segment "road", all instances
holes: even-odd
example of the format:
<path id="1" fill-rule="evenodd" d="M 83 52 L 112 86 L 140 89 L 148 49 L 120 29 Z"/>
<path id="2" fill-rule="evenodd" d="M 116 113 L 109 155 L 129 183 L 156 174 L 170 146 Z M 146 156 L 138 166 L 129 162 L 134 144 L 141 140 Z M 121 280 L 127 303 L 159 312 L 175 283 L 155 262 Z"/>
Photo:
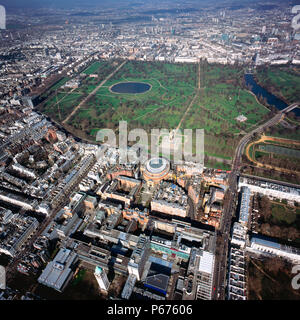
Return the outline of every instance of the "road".
<path id="1" fill-rule="evenodd" d="M 33 244 L 46 228 L 50 222 L 54 219 L 55 216 L 61 208 L 61 207 L 58 208 L 54 210 L 53 210 L 49 216 L 45 218 L 43 222 L 39 225 L 37 230 L 31 238 L 26 245 L 23 250 L 19 251 L 17 255 L 11 261 L 6 268 L 6 278 L 7 282 L 11 279 L 17 270 L 16 269 L 17 266 L 21 261 L 24 256 L 32 250 L 32 246 Z"/>
<path id="2" fill-rule="evenodd" d="M 250 141 L 252 137 L 255 133 L 260 134 L 267 128 L 276 124 L 285 117 L 284 115 L 300 105 L 300 102 L 297 102 L 280 111 L 273 117 L 269 120 L 244 136 L 240 141 L 235 151 L 234 159 L 232 165 L 232 170 L 228 178 L 228 185 L 229 185 L 226 196 L 227 197 L 223 212 L 220 229 L 217 233 L 218 242 L 216 243 L 223 244 L 219 248 L 219 255 L 216 256 L 215 265 L 213 285 L 214 289 L 213 294 L 213 300 L 225 300 L 226 288 L 227 263 L 228 245 L 233 214 L 238 187 L 238 178 L 242 164 L 242 157 L 245 147 Z"/>

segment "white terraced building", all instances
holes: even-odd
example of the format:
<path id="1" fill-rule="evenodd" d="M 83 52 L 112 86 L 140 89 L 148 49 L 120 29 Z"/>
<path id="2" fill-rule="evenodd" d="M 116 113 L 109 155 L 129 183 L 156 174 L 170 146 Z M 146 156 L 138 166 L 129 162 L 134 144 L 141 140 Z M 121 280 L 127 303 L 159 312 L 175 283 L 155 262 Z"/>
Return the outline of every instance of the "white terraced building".
<path id="1" fill-rule="evenodd" d="M 246 274 L 245 267 L 246 269 L 245 257 L 245 252 L 243 249 L 231 247 L 230 252 L 229 272 L 228 277 L 228 300 L 247 300 L 246 278 Z"/>
<path id="2" fill-rule="evenodd" d="M 240 248 L 245 248 L 246 244 L 247 229 L 241 224 L 237 222 L 235 222 L 233 226 L 232 236 L 231 243 L 235 245 L 242 247 Z"/>
<path id="3" fill-rule="evenodd" d="M 292 201 L 300 202 L 300 188 L 296 188 L 284 185 L 285 184 L 279 184 L 271 182 L 261 179 L 254 179 L 247 177 L 240 177 L 239 182 L 239 190 L 243 187 L 248 187 L 252 193 L 259 193 L 271 197 L 279 199 L 284 199 Z"/>
<path id="4" fill-rule="evenodd" d="M 245 269 L 246 265 L 245 262 L 246 244 L 247 234 L 247 230 L 240 222 L 235 222 L 233 226 L 232 235 L 231 246 L 229 256 L 228 289 L 227 295 L 229 300 L 247 300 L 246 277 L 246 273 Z"/>
<path id="5" fill-rule="evenodd" d="M 265 237 L 258 235 L 254 236 L 253 235 L 251 239 L 251 243 L 250 247 L 247 247 L 247 251 L 248 251 L 260 254 L 274 255 L 279 256 L 298 263 L 300 262 L 300 249 L 296 248 L 290 246 L 284 245 L 278 243 L 274 240 L 270 238 Z"/>
<path id="6" fill-rule="evenodd" d="M 199 266 L 197 276 L 197 299 L 204 300 L 211 300 L 212 298 L 213 276 L 215 260 L 215 256 L 210 252 L 205 251 L 201 249 Z"/>

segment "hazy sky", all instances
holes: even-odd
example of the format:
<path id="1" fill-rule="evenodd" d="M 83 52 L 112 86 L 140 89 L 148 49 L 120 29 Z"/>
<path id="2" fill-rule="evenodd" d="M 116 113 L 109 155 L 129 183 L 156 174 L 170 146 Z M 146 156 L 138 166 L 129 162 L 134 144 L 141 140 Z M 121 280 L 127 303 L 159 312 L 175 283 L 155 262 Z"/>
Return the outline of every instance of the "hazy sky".
<path id="1" fill-rule="evenodd" d="M 88 5 L 86 6 L 91 6 L 100 5 L 104 3 L 108 3 L 110 1 L 106 0 L 0 0 L 0 4 L 1 4 L 8 7 L 26 8 L 31 7 L 71 7 L 80 5 L 81 6 Z M 119 1 L 123 2 L 123 0 L 109 0 L 115 2 Z"/>
<path id="2" fill-rule="evenodd" d="M 30 8 L 34 7 L 39 8 L 44 7 L 61 8 L 84 7 L 96 7 L 106 6 L 113 3 L 115 4 L 120 3 L 125 4 L 146 2 L 149 3 L 157 4 L 158 7 L 160 3 L 167 3 L 168 1 L 171 3 L 178 2 L 176 3 L 184 4 L 184 0 L 179 0 L 175 1 L 169 0 L 0 0 L 0 4 L 8 8 Z M 238 3 L 242 1 L 240 0 L 190 0 L 186 2 L 188 2 L 190 7 L 191 2 L 198 3 L 205 3 L 209 2 L 214 3 L 228 3 L 233 2 Z M 241 0 L 245 2 L 252 3 L 258 2 L 262 4 L 273 3 L 279 2 L 281 0 Z M 283 0 L 289 2 L 295 1 L 300 3 L 300 0 Z"/>

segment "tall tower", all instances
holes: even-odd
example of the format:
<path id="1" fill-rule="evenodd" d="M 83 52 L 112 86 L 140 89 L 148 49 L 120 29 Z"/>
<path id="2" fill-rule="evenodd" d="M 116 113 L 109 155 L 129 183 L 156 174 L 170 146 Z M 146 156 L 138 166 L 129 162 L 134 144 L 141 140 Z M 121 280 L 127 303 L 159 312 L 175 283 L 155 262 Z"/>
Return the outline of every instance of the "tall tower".
<path id="1" fill-rule="evenodd" d="M 141 277 L 144 269 L 144 267 L 149 255 L 149 247 L 150 245 L 147 237 L 143 235 L 140 235 L 139 238 L 138 242 L 133 252 L 132 253 L 130 260 L 128 264 L 128 273 L 136 276 L 137 280 L 140 280 Z"/>
<path id="2" fill-rule="evenodd" d="M 107 291 L 109 287 L 110 284 L 106 274 L 104 270 L 104 269 L 99 266 L 96 266 L 94 274 L 101 290 Z"/>

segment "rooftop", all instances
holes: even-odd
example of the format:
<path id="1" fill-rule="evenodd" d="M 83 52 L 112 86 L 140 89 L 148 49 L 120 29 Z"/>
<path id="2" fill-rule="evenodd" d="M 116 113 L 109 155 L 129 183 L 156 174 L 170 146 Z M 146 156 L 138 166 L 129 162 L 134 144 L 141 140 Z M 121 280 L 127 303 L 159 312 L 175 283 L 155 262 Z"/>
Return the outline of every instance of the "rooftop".
<path id="1" fill-rule="evenodd" d="M 40 283 L 53 288 L 58 291 L 62 291 L 68 280 L 72 272 L 71 268 L 70 268 L 77 258 L 77 255 L 69 249 L 62 248 L 57 254 L 51 263 L 50 261 L 38 279 Z"/>
<path id="2" fill-rule="evenodd" d="M 204 250 L 200 259 L 199 270 L 197 271 L 202 272 L 204 272 L 210 274 L 214 273 L 213 272 L 214 262 L 214 256 L 212 253 L 205 251 Z"/>

